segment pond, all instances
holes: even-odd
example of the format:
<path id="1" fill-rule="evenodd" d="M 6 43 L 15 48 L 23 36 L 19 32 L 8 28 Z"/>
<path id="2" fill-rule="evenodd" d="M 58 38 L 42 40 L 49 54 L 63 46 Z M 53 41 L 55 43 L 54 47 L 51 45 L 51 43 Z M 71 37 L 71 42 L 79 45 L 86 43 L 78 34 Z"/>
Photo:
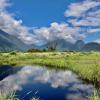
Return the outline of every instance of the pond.
<path id="1" fill-rule="evenodd" d="M 34 65 L 32 66 L 23 66 L 19 67 L 3 66 L 0 67 L 0 95 L 3 94 L 7 95 L 8 94 L 13 91 L 15 91 L 17 96 L 22 100 L 31 100 L 29 99 L 33 97 L 37 97 L 41 100 L 86 100 L 87 97 L 92 94 L 93 90 L 94 87 L 90 84 L 86 84 L 81 80 L 79 79 L 77 75 L 76 75 L 72 72 L 68 70 L 65 70 L 51 69 L 44 66 L 38 66 Z"/>

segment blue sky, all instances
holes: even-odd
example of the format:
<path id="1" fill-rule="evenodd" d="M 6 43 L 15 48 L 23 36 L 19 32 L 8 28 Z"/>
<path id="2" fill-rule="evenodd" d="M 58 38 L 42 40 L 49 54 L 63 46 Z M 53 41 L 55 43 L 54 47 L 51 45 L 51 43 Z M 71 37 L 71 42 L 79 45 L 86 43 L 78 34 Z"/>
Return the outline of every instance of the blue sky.
<path id="1" fill-rule="evenodd" d="M 15 13 L 17 18 L 20 19 L 22 19 L 24 23 L 25 24 L 29 26 L 37 26 L 41 27 L 44 26 L 48 26 L 51 24 L 49 23 L 56 22 L 66 21 L 66 18 L 64 16 L 64 12 L 66 9 L 66 8 L 70 3 L 71 2 L 75 2 L 75 0 L 19 0 L 21 1 L 17 0 L 11 0 L 13 4 L 13 5 L 9 10 L 10 12 L 14 12 Z"/>
<path id="2" fill-rule="evenodd" d="M 73 43 L 79 39 L 82 39 L 87 42 L 95 41 L 100 41 L 100 4 L 99 0 L 7 0 L 1 0 L 1 5 L 2 5 L 0 9 L 4 9 L 2 10 L 1 11 L 2 15 L 0 15 L 1 18 L 4 19 L 6 18 L 6 22 L 5 22 L 4 26 L 0 26 L 2 29 L 11 34 L 13 34 L 17 36 L 27 43 L 33 43 L 33 42 L 38 44 L 45 41 L 45 42 L 49 40 L 53 40 L 57 38 L 62 38 L 67 40 L 68 41 L 73 42 Z M 3 22 L 2 19 L 1 22 Z M 12 25 L 12 30 L 11 28 Z"/>

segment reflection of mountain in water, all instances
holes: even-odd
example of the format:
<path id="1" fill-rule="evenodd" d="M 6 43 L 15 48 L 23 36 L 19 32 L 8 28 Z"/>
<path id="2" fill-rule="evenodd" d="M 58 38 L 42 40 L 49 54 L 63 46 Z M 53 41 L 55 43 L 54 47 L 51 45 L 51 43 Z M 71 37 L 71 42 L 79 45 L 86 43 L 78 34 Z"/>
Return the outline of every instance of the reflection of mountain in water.
<path id="1" fill-rule="evenodd" d="M 19 71 L 15 74 L 11 75 L 7 77 L 1 81 L 0 82 L 0 91 L 2 91 L 2 93 L 8 94 L 10 91 L 17 90 L 17 95 L 19 95 L 21 97 L 25 97 L 25 100 L 29 100 L 30 96 L 33 96 L 35 92 L 38 91 L 37 95 L 36 93 L 35 95 L 39 97 L 44 100 L 77 100 L 84 100 L 86 96 L 87 96 L 92 93 L 93 87 L 94 86 L 83 84 L 81 80 L 78 79 L 77 75 L 74 74 L 70 71 L 65 71 L 52 69 L 48 69 L 44 67 L 36 66 L 25 66 Z M 31 93 L 27 96 L 26 96 L 24 95 L 28 93 L 30 92 Z"/>

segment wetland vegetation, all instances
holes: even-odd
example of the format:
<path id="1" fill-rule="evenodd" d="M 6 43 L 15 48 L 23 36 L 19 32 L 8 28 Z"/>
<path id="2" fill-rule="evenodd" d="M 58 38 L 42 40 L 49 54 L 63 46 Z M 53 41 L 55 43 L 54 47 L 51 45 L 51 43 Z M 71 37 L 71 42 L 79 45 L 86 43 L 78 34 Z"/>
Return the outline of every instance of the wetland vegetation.
<path id="1" fill-rule="evenodd" d="M 94 92 L 92 96 L 89 97 L 89 100 L 98 100 L 100 99 L 98 95 L 99 94 L 100 94 L 99 90 L 98 90 L 100 87 L 100 52 L 80 52 L 76 51 L 78 52 L 72 51 L 68 51 L 64 52 L 28 52 L 24 53 L 20 52 L 1 53 L 0 54 L 0 64 L 1 66 L 6 65 L 17 66 L 34 65 L 34 64 L 36 65 L 47 66 L 49 68 L 55 68 L 63 70 L 69 70 L 77 74 L 80 79 L 84 80 L 84 82 L 88 84 L 88 83 L 92 83 L 96 88 L 98 92 Z M 32 99 L 34 100 L 34 98 Z M 4 100 L 3 98 L 2 100 Z M 13 100 L 12 98 L 11 100 Z"/>
<path id="2" fill-rule="evenodd" d="M 100 52 L 42 52 L 38 53 L 40 52 L 30 53 L 22 53 L 18 52 L 20 53 L 10 52 L 12 53 L 0 53 L 0 65 L 33 65 L 31 64 L 45 65 L 49 67 L 54 68 L 67 69 L 72 71 L 78 75 L 79 75 L 79 77 L 90 82 L 94 82 L 93 83 L 100 86 Z"/>

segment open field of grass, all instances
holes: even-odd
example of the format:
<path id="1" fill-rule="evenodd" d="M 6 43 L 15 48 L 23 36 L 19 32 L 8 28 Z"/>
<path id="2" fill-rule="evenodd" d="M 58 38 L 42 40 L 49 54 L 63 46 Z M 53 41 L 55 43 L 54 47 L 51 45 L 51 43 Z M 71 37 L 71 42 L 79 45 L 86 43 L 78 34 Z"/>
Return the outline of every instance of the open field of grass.
<path id="1" fill-rule="evenodd" d="M 100 86 L 100 52 L 49 52 L 33 53 L 17 53 L 11 52 L 13 53 L 0 53 L 0 65 L 29 65 L 36 64 L 50 66 L 48 67 L 54 68 L 54 67 L 56 68 L 67 69 L 72 71 L 78 75 L 79 75 L 80 78 L 86 80 L 88 82 L 93 82 L 96 86 L 97 84 L 99 88 Z"/>

